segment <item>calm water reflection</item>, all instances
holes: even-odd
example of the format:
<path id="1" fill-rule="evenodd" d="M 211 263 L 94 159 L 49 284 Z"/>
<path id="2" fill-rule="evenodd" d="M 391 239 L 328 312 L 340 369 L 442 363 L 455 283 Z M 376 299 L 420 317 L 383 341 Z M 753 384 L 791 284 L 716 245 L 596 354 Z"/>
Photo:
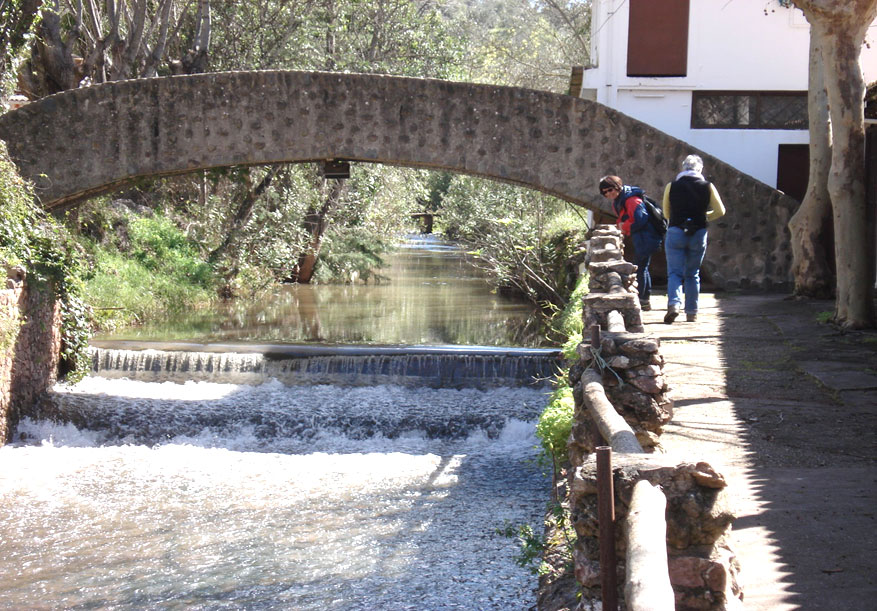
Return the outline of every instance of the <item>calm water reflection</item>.
<path id="1" fill-rule="evenodd" d="M 211 310 L 177 314 L 173 319 L 111 334 L 102 334 L 95 339 L 211 342 L 230 341 L 318 343 L 415 344 L 423 345 L 454 344 L 496 346 L 549 346 L 539 312 L 528 303 L 512 300 L 495 294 L 481 272 L 468 263 L 459 248 L 432 238 L 411 240 L 389 259 L 390 266 L 381 271 L 388 279 L 379 285 L 287 285 L 279 287 L 275 293 L 258 302 L 220 304 Z"/>

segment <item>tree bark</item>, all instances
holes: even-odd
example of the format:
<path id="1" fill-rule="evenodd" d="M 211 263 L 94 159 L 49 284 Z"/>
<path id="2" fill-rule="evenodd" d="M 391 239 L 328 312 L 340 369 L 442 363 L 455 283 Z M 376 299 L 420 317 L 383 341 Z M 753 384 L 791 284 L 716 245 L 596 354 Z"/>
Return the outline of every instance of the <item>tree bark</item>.
<path id="1" fill-rule="evenodd" d="M 793 259 L 792 271 L 796 295 L 807 297 L 822 298 L 832 298 L 835 281 L 826 245 L 830 242 L 832 231 L 831 201 L 827 186 L 831 162 L 831 132 L 829 119 L 827 95 L 824 83 L 824 64 L 820 40 L 815 36 L 811 36 L 810 49 L 808 109 L 809 120 L 809 174 L 807 190 L 800 206 L 789 222 Z"/>
<path id="2" fill-rule="evenodd" d="M 169 42 L 177 37 L 180 27 L 187 22 L 188 3 L 175 5 L 176 0 L 162 0 L 155 5 L 142 0 L 131 1 L 109 0 L 105 3 L 68 2 L 62 6 L 55 3 L 43 7 L 37 38 L 33 45 L 30 60 L 21 67 L 18 75 L 19 87 L 31 100 L 76 87 L 86 78 L 92 83 L 155 76 L 167 50 Z M 167 61 L 173 72 L 193 73 L 206 71 L 209 54 L 210 30 L 210 0 L 199 0 L 191 46 L 182 60 Z M 172 31 L 174 6 L 179 8 L 180 12 Z"/>
<path id="3" fill-rule="evenodd" d="M 300 256 L 297 264 L 290 275 L 289 281 L 304 284 L 310 283 L 312 279 L 325 231 L 328 225 L 327 220 L 328 214 L 340 201 L 345 189 L 345 184 L 343 180 L 333 180 L 329 191 L 320 210 L 310 210 L 306 216 L 304 222 L 305 229 L 311 237 L 310 241 L 306 249 Z"/>
<path id="4" fill-rule="evenodd" d="M 832 158 L 827 187 L 831 198 L 835 240 L 836 284 L 835 322 L 845 327 L 868 328 L 877 325 L 874 304 L 873 272 L 874 246 L 867 233 L 867 208 L 864 178 L 865 170 L 864 106 L 865 85 L 860 60 L 865 33 L 877 14 L 877 0 L 795 0 L 795 4 L 804 11 L 811 26 L 811 36 L 816 37 L 823 56 L 825 84 L 829 106 L 832 140 Z"/>

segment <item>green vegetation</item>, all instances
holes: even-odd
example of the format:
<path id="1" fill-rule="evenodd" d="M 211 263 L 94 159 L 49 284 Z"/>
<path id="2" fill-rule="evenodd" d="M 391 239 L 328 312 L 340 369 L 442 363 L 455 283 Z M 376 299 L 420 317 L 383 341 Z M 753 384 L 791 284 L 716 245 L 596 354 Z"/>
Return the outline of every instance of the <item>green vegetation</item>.
<path id="1" fill-rule="evenodd" d="M 820 312 L 816 315 L 816 318 L 819 323 L 826 324 L 832 323 L 834 320 L 834 312 L 828 311 Z"/>
<path id="2" fill-rule="evenodd" d="M 439 229 L 448 237 L 469 244 L 478 264 L 488 272 L 498 286 L 513 290 L 538 305 L 552 309 L 564 309 L 571 293 L 576 272 L 567 268 L 583 241 L 587 226 L 576 209 L 562 200 L 518 187 L 462 176 L 455 176 L 450 181 L 440 203 Z"/>
<path id="3" fill-rule="evenodd" d="M 562 464 L 568 462 L 567 443 L 571 430 L 574 416 L 574 405 L 572 391 L 568 379 L 568 370 L 563 370 L 556 376 L 554 389 L 545 408 L 538 421 L 536 433 L 540 440 L 541 448 L 552 464 L 555 475 Z M 577 359 L 576 347 L 581 343 L 583 323 L 582 318 L 582 298 L 587 293 L 588 281 L 587 275 L 581 275 L 578 280 L 575 289 L 571 295 L 566 308 L 556 313 L 551 322 L 553 328 L 565 340 L 563 344 L 563 353 L 567 363 Z"/>
<path id="4" fill-rule="evenodd" d="M 535 533 L 530 525 L 524 524 L 516 525 L 507 521 L 504 527 L 496 529 L 496 533 L 504 537 L 516 539 L 519 545 L 519 551 L 514 558 L 515 563 L 522 568 L 528 568 L 533 574 L 542 575 L 549 569 L 542 560 L 546 545 L 544 537 Z"/>
<path id="5" fill-rule="evenodd" d="M 549 506 L 549 512 L 545 524 L 546 536 L 536 535 L 528 525 L 516 526 L 509 524 L 496 532 L 517 539 L 521 550 L 514 560 L 520 566 L 529 568 L 534 574 L 547 575 L 553 572 L 571 571 L 574 545 L 576 536 L 565 499 L 560 498 L 558 478 L 563 468 L 569 461 L 567 445 L 574 419 L 574 403 L 572 390 L 568 381 L 568 369 L 556 374 L 555 388 L 537 424 L 536 432 L 544 457 L 551 459 L 554 497 Z M 578 359 L 575 349 L 581 341 L 583 325 L 582 314 L 582 299 L 588 290 L 588 275 L 581 275 L 578 280 L 565 308 L 556 312 L 551 321 L 552 326 L 556 332 L 566 338 L 563 351 L 568 363 Z"/>
<path id="6" fill-rule="evenodd" d="M 217 279 L 197 248 L 170 220 L 157 214 L 152 216 L 137 216 L 129 212 L 117 212 L 112 216 L 104 207 L 92 207 L 79 217 L 85 216 L 86 233 L 81 235 L 80 240 L 90 262 L 92 270 L 84 285 L 84 296 L 94 309 L 97 323 L 100 328 L 111 328 L 121 324 L 130 324 L 167 313 L 177 312 L 208 304 L 216 298 Z"/>
<path id="7" fill-rule="evenodd" d="M 0 141 L 0 263 L 6 267 L 19 265 L 25 269 L 28 281 L 33 288 L 51 291 L 61 306 L 61 372 L 72 382 L 82 378 L 89 369 L 87 349 L 90 335 L 90 321 L 88 311 L 82 298 L 83 261 L 75 245 L 66 231 L 34 205 L 32 187 L 22 179 L 9 159 L 5 145 Z M 3 330 L 4 344 L 12 341 L 12 335 L 17 329 L 8 328 Z"/>

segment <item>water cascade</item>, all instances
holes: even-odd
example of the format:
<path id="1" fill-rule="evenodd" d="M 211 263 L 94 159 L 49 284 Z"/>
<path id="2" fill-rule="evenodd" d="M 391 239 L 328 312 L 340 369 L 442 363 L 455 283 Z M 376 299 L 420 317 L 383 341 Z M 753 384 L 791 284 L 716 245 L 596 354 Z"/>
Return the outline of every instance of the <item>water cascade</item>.
<path id="1" fill-rule="evenodd" d="M 333 384 L 356 385 L 392 384 L 441 388 L 520 386 L 545 387 L 560 367 L 561 351 L 553 349 L 464 346 L 357 346 L 208 344 L 202 345 L 139 342 L 138 350 L 125 349 L 131 342 L 96 342 L 97 347 L 92 348 L 93 373 L 102 377 L 138 379 L 152 381 L 221 380 L 232 383 L 259 383 L 273 378 L 287 384 Z"/>
<path id="2" fill-rule="evenodd" d="M 347 346 L 290 344 L 154 343 L 134 340 L 130 343 L 97 344 L 92 350 L 94 373 L 75 386 L 56 385 L 37 409 L 20 423 L 15 440 L 0 451 L 0 609 L 155 609 L 436 610 L 525 610 L 535 605 L 536 576 L 515 562 L 519 543 L 496 532 L 510 525 L 528 524 L 538 533 L 550 485 L 535 449 L 534 424 L 551 391 L 543 380 L 554 373 L 558 356 L 554 350 L 468 346 Z"/>

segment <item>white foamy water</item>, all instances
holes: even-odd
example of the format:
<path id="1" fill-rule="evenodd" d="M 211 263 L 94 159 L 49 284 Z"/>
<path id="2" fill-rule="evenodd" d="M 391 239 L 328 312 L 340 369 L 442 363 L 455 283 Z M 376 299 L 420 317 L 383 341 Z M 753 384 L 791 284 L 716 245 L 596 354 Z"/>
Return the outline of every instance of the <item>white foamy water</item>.
<path id="1" fill-rule="evenodd" d="M 255 387 L 209 383 L 163 384 L 89 378 L 73 388 L 55 388 L 63 413 L 74 415 L 78 426 L 27 420 L 18 428 L 25 438 L 0 450 L 0 608 L 395 609 L 529 609 L 535 602 L 536 577 L 514 563 L 517 543 L 494 533 L 506 523 L 540 525 L 549 487 L 536 462 L 534 419 L 546 401 L 545 391 L 506 388 L 488 391 L 439 389 L 288 387 L 272 382 Z"/>

